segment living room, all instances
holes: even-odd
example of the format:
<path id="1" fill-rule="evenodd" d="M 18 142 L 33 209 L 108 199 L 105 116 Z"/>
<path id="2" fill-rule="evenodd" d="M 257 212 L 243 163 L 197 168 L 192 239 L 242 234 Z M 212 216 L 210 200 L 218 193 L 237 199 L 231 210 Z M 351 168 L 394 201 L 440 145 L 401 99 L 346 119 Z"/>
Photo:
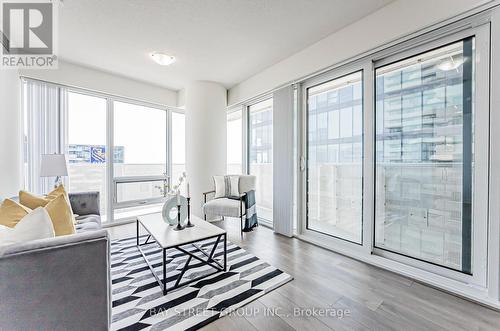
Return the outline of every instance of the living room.
<path id="1" fill-rule="evenodd" d="M 500 154 L 497 150 L 500 96 L 494 93 L 500 82 L 500 0 L 407 0 L 187 0 L 151 1 L 1 0 L 0 140 L 0 330 L 473 330 L 497 330 L 500 325 Z"/>

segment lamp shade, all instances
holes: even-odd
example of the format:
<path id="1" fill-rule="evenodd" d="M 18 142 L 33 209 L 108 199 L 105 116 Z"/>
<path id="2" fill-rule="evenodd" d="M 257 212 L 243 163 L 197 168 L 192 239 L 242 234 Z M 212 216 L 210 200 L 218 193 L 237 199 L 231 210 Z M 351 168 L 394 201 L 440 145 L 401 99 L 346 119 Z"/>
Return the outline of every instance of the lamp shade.
<path id="1" fill-rule="evenodd" d="M 67 176 L 68 174 L 65 156 L 64 154 L 41 154 L 41 162 L 40 177 L 48 177 Z"/>

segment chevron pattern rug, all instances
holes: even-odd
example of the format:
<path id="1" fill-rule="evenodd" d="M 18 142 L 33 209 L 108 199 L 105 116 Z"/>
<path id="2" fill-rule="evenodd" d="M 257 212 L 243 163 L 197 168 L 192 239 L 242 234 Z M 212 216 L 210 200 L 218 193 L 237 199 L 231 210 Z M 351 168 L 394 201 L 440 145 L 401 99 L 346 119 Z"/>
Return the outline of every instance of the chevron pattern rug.
<path id="1" fill-rule="evenodd" d="M 230 242 L 227 243 L 227 271 L 214 274 L 163 295 L 161 288 L 135 245 L 136 239 L 134 237 L 111 242 L 112 314 L 111 330 L 196 330 L 282 285 L 292 280 L 291 276 L 272 266 Z M 175 249 L 167 250 L 167 286 L 173 285 L 187 258 L 185 254 Z M 141 246 L 159 277 L 162 272 L 162 251 L 154 242 L 145 246 Z M 213 273 L 214 269 L 192 259 L 182 281 L 199 277 L 204 274 Z M 221 260 L 223 256 L 223 243 L 219 243 L 214 258 Z M 201 243 L 203 247 L 214 247 L 214 238 Z M 186 250 L 194 252 L 194 247 L 185 245 Z"/>

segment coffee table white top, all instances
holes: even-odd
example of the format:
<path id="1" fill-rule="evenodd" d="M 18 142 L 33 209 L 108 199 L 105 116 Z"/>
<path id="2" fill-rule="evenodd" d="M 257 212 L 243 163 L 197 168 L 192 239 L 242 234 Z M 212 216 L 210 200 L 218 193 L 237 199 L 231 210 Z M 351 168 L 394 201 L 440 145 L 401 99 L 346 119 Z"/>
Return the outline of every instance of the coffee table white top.
<path id="1" fill-rule="evenodd" d="M 177 231 L 174 230 L 175 226 L 171 226 L 164 222 L 161 213 L 155 213 L 136 217 L 139 222 L 156 241 L 162 248 L 170 248 L 181 245 L 198 241 L 226 233 L 226 231 L 199 218 L 193 215 L 191 217 L 191 223 L 196 226 Z"/>

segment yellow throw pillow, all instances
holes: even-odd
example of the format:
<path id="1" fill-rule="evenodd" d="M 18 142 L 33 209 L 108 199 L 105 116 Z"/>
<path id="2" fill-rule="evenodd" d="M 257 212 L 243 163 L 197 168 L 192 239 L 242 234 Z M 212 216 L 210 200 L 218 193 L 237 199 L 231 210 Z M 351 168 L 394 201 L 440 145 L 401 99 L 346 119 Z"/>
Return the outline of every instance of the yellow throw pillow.
<path id="1" fill-rule="evenodd" d="M 45 196 L 43 197 L 34 195 L 28 192 L 21 190 L 19 194 L 20 203 L 25 206 L 31 209 L 35 209 L 38 207 L 44 207 L 52 200 L 53 200 L 63 193 L 69 204 L 69 198 L 62 184 L 56 188 Z"/>
<path id="2" fill-rule="evenodd" d="M 0 225 L 2 225 L 13 228 L 19 221 L 31 211 L 30 209 L 10 199 L 5 199 L 0 206 Z"/>
<path id="3" fill-rule="evenodd" d="M 55 199 L 56 198 L 60 195 L 63 194 L 69 203 L 69 197 L 62 183 L 59 186 L 49 193 L 47 194 L 47 198 L 51 200 Z"/>
<path id="4" fill-rule="evenodd" d="M 56 198 L 50 201 L 45 207 L 52 221 L 54 227 L 55 235 L 57 236 L 73 234 L 75 233 L 75 229 L 73 221 L 73 216 L 71 208 L 67 202 L 65 197 L 61 194 Z"/>
<path id="5" fill-rule="evenodd" d="M 38 207 L 45 207 L 52 199 L 47 198 L 34 195 L 28 192 L 21 190 L 19 193 L 19 200 L 22 205 L 27 207 L 31 209 L 35 209 Z"/>
<path id="6" fill-rule="evenodd" d="M 19 191 L 19 199 L 21 204 L 31 209 L 35 209 L 38 207 L 44 207 L 51 201 L 55 199 L 61 195 L 63 195 L 72 213 L 72 209 L 70 202 L 69 197 L 63 185 L 61 184 L 56 188 L 44 197 L 37 196 L 25 191 Z M 74 223 L 76 223 L 75 217 L 72 214 L 72 218 Z"/>

